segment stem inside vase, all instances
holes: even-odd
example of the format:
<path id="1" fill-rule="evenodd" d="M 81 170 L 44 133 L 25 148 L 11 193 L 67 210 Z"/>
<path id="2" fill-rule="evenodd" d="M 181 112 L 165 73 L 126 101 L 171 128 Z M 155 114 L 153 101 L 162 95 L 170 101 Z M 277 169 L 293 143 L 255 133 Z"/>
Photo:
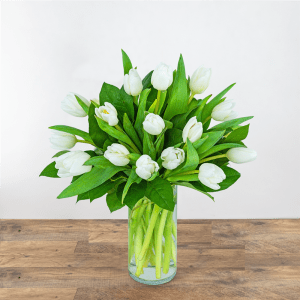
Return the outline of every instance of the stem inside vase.
<path id="1" fill-rule="evenodd" d="M 173 212 L 161 208 L 150 200 L 152 199 L 143 198 L 138 201 L 133 209 L 129 211 L 129 221 L 128 226 L 129 230 L 128 245 L 129 271 L 130 275 L 136 280 L 148 284 L 159 284 L 170 281 L 167 278 L 173 278 L 176 272 L 177 250 L 177 204 Z M 176 204 L 176 187 L 174 187 L 174 200 Z"/>

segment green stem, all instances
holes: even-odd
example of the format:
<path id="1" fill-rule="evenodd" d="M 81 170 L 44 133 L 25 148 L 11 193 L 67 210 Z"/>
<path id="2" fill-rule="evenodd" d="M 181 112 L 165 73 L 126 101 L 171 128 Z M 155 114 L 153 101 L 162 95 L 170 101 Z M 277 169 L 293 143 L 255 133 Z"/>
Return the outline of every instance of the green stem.
<path id="1" fill-rule="evenodd" d="M 207 122 L 213 117 L 210 116 L 206 118 L 206 120 L 201 124 L 203 125 Z"/>
<path id="2" fill-rule="evenodd" d="M 160 103 L 160 100 L 161 92 L 162 91 L 158 90 L 157 95 L 157 101 L 154 112 L 156 115 L 158 112 L 159 107 Z"/>
<path id="3" fill-rule="evenodd" d="M 138 97 L 137 96 L 133 96 L 133 101 L 137 106 L 138 104 Z"/>
<path id="4" fill-rule="evenodd" d="M 89 144 L 95 146 L 95 147 L 97 146 L 93 143 L 85 140 L 80 140 L 76 139 L 76 142 Z"/>
<path id="5" fill-rule="evenodd" d="M 199 173 L 199 170 L 192 170 L 194 171 L 189 171 L 178 174 L 176 174 L 176 176 L 189 175 L 195 174 Z"/>
<path id="6" fill-rule="evenodd" d="M 172 246 L 171 253 L 174 264 L 175 267 L 176 265 L 176 248 L 174 240 L 172 240 Z"/>
<path id="7" fill-rule="evenodd" d="M 188 100 L 188 105 L 190 103 L 195 95 L 196 94 L 192 93 Z"/>
<path id="8" fill-rule="evenodd" d="M 201 163 L 212 160 L 224 157 L 226 157 L 226 154 L 220 154 L 222 155 L 218 155 L 206 158 L 199 161 L 199 163 Z"/>
<path id="9" fill-rule="evenodd" d="M 156 222 L 157 217 L 161 209 L 158 205 L 155 204 L 150 220 L 149 226 L 148 226 L 144 241 L 141 252 L 140 252 L 139 256 L 139 260 L 142 260 L 149 246 L 153 232 L 154 227 Z"/>
<path id="10" fill-rule="evenodd" d="M 230 132 L 225 135 L 222 137 L 224 138 L 228 137 L 232 132 Z"/>
<path id="11" fill-rule="evenodd" d="M 173 212 L 169 211 L 168 214 L 165 227 L 165 247 L 164 254 L 163 269 L 163 273 L 167 274 L 169 272 L 169 268 L 171 256 L 172 240 L 172 223 L 173 219 L 172 218 L 173 216 Z"/>
<path id="12" fill-rule="evenodd" d="M 159 279 L 161 278 L 161 274 L 162 252 L 162 239 L 165 225 L 168 213 L 168 210 L 163 209 L 158 230 L 156 242 L 156 247 L 155 251 L 156 257 L 156 278 Z"/>
<path id="13" fill-rule="evenodd" d="M 176 225 L 173 219 L 172 222 L 172 233 L 175 239 L 176 241 L 177 239 L 177 230 Z"/>
<path id="14" fill-rule="evenodd" d="M 116 127 L 115 128 L 119 131 L 126 135 L 128 137 L 128 141 L 131 141 L 128 144 L 134 151 L 135 152 L 139 154 L 140 154 L 140 152 L 136 145 L 134 144 L 130 138 L 118 124 L 114 126 Z"/>
<path id="15" fill-rule="evenodd" d="M 142 247 L 143 240 L 142 242 L 143 236 L 143 230 L 141 222 L 140 224 L 138 224 L 135 235 L 134 245 L 135 257 L 136 265 L 137 267 L 139 262 L 138 260 L 138 256 L 141 251 Z"/>

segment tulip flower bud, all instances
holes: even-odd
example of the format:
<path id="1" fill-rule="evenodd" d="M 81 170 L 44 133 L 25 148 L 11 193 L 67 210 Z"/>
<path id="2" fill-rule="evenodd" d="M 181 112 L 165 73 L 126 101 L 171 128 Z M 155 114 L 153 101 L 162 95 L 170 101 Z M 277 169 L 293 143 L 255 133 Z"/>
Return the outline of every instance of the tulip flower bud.
<path id="1" fill-rule="evenodd" d="M 83 117 L 87 116 L 87 114 L 79 104 L 75 96 L 75 95 L 81 99 L 87 106 L 90 106 L 90 101 L 89 101 L 82 96 L 81 96 L 78 94 L 73 93 L 69 93 L 64 99 L 61 103 L 61 108 L 67 113 L 76 117 Z"/>
<path id="2" fill-rule="evenodd" d="M 210 68 L 200 67 L 193 73 L 193 74 L 190 81 L 189 86 L 192 93 L 194 95 L 203 93 L 207 88 L 209 84 L 211 75 L 212 72 Z"/>
<path id="3" fill-rule="evenodd" d="M 221 187 L 217 184 L 219 183 L 226 179 L 226 176 L 222 169 L 214 164 L 210 163 L 204 163 L 200 165 L 198 177 L 201 183 L 210 188 L 214 190 L 217 190 Z"/>
<path id="4" fill-rule="evenodd" d="M 232 99 L 226 99 L 226 100 L 219 104 L 215 106 L 213 110 L 211 115 L 214 120 L 217 121 L 226 121 L 234 119 L 237 117 L 237 112 L 233 111 L 232 109 L 234 108 L 235 104 Z"/>
<path id="5" fill-rule="evenodd" d="M 172 170 L 178 167 L 185 159 L 185 154 L 184 150 L 180 149 L 181 148 L 167 147 L 161 154 L 161 159 L 163 160 L 162 165 L 163 167 L 167 169 Z"/>
<path id="6" fill-rule="evenodd" d="M 64 132 L 56 130 L 53 130 L 50 139 L 50 141 L 52 145 L 51 147 L 54 149 L 63 150 L 70 149 L 74 147 L 77 141 L 76 137 L 74 135 Z"/>
<path id="7" fill-rule="evenodd" d="M 113 143 L 112 145 L 107 147 L 107 149 L 104 154 L 104 157 L 110 161 L 113 164 L 117 166 L 124 166 L 128 164 L 130 160 L 129 160 L 128 156 L 130 153 L 125 146 L 121 145 L 122 144 Z"/>
<path id="8" fill-rule="evenodd" d="M 171 67 L 163 63 L 160 63 L 155 69 L 152 74 L 151 81 L 152 84 L 155 89 L 163 91 L 168 89 L 168 87 L 172 84 L 173 80 L 173 72 Z"/>
<path id="9" fill-rule="evenodd" d="M 95 108 L 95 113 L 98 117 L 106 122 L 111 126 L 114 126 L 118 124 L 117 110 L 115 108 L 111 103 L 105 101 L 104 106 L 100 106 L 99 108 Z"/>
<path id="10" fill-rule="evenodd" d="M 141 79 L 138 73 L 135 69 L 131 69 L 129 72 L 129 74 L 125 74 L 124 79 L 124 88 L 125 92 L 129 95 L 136 96 L 140 94 L 143 88 L 142 80 Z"/>
<path id="11" fill-rule="evenodd" d="M 232 148 L 227 151 L 226 155 L 227 157 L 231 162 L 239 164 L 248 162 L 252 161 L 256 159 L 257 155 L 256 151 L 248 148 L 238 147 L 240 148 Z"/>
<path id="12" fill-rule="evenodd" d="M 203 131 L 202 123 L 201 122 L 197 122 L 197 120 L 196 116 L 194 116 L 188 121 L 183 130 L 182 137 L 183 137 L 183 141 L 186 142 L 188 137 L 192 143 L 196 141 L 201 138 Z"/>
<path id="13" fill-rule="evenodd" d="M 150 156 L 146 155 L 142 155 L 136 162 L 136 174 L 143 179 L 147 180 L 148 179 L 156 172 L 159 170 L 159 166 L 156 162 L 152 160 Z"/>
<path id="14" fill-rule="evenodd" d="M 79 151 L 68 152 L 60 156 L 55 158 L 55 163 L 56 161 L 55 168 L 59 170 L 58 171 L 57 175 L 62 178 L 67 177 L 80 175 L 90 171 L 92 167 L 93 166 L 86 166 L 82 165 L 90 158 L 90 155 L 82 151 L 78 150 Z"/>
<path id="15" fill-rule="evenodd" d="M 158 115 L 151 113 L 147 115 L 143 123 L 143 127 L 145 131 L 152 135 L 159 135 L 165 127 L 165 124 L 163 119 Z"/>

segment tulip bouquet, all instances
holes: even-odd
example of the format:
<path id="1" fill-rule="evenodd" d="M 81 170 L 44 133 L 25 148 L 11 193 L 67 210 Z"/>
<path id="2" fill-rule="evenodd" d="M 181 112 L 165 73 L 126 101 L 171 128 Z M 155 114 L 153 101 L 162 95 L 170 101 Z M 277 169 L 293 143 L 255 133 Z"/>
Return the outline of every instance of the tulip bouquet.
<path id="1" fill-rule="evenodd" d="M 233 111 L 234 101 L 225 98 L 225 94 L 234 86 L 234 83 L 215 96 L 209 95 L 200 99 L 195 96 L 203 93 L 208 87 L 212 70 L 200 66 L 191 77 L 186 78 L 184 62 L 181 55 L 175 72 L 169 65 L 161 63 L 142 80 L 126 53 L 122 50 L 124 73 L 124 85 L 120 88 L 103 82 L 98 99 L 88 100 L 77 94 L 69 93 L 60 105 L 64 111 L 76 117 L 88 117 L 88 132 L 64 125 L 52 126 L 53 134 L 50 139 L 53 148 L 61 150 L 53 156 L 54 161 L 42 171 L 41 176 L 60 178 L 72 177 L 71 183 L 57 198 L 77 197 L 77 201 L 88 200 L 92 202 L 106 194 L 106 201 L 111 213 L 127 205 L 129 209 L 129 261 L 134 267 L 134 276 L 139 279 L 148 267 L 153 267 L 155 271 L 155 279 L 160 279 L 162 274 L 169 274 L 171 267 L 176 267 L 176 222 L 174 211 L 176 204 L 175 186 L 184 186 L 196 190 L 213 199 L 211 193 L 224 190 L 236 182 L 240 175 L 237 171 L 228 166 L 229 162 L 244 163 L 256 159 L 256 151 L 248 149 L 242 141 L 247 137 L 249 125 L 239 125 L 253 117 L 236 118 L 237 114 Z M 70 151 L 77 143 L 85 143 L 94 146 L 93 150 L 81 151 Z M 221 122 L 211 128 L 210 124 L 212 119 Z"/>

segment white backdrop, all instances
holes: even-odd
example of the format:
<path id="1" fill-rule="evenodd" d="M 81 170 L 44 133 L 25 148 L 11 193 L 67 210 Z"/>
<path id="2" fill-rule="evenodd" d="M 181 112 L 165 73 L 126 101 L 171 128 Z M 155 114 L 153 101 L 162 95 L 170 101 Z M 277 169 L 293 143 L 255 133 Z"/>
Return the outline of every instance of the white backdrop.
<path id="1" fill-rule="evenodd" d="M 191 75 L 195 68 L 202 64 L 213 69 L 211 83 L 205 94 L 216 94 L 232 83 L 238 82 L 228 96 L 237 102 L 236 109 L 240 116 L 254 115 L 246 143 L 248 147 L 258 150 L 258 159 L 252 163 L 232 166 L 242 173 L 241 178 L 231 189 L 215 194 L 215 203 L 198 192 L 183 187 L 179 187 L 178 218 L 296 218 L 300 217 L 299 182 L 299 151 L 300 67 L 299 2 L 20 2 L 2 2 L 2 109 L 1 113 L 2 131 L 2 180 L 0 210 L 0 218 L 127 218 L 127 208 L 110 214 L 104 197 L 93 202 L 82 201 L 75 205 L 76 197 L 57 200 L 56 196 L 68 185 L 70 179 L 54 179 L 38 176 L 42 169 L 48 164 L 56 151 L 50 148 L 48 126 L 64 124 L 87 130 L 87 119 L 70 117 L 60 109 L 60 102 L 69 91 L 76 92 L 89 99 L 97 96 L 103 81 L 120 86 L 123 79 L 121 48 L 126 51 L 142 77 L 162 61 L 176 67 L 180 52 L 184 57 L 187 73 Z"/>

